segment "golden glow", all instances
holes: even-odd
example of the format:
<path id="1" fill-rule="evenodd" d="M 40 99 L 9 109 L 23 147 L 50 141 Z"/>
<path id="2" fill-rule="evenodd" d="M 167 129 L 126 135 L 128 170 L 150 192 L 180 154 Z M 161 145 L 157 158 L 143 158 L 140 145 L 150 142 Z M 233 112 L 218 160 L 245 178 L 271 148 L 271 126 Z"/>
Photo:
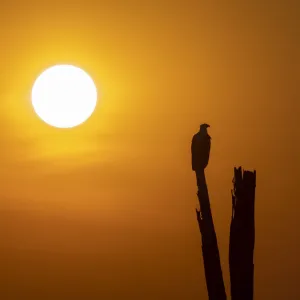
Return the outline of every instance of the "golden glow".
<path id="1" fill-rule="evenodd" d="M 93 81 L 89 75 L 80 68 L 70 65 L 56 65 L 44 71 L 37 79 L 34 84 L 32 91 L 32 104 L 36 113 L 43 121 L 52 126 L 60 128 L 71 128 L 79 125 L 86 121 L 92 114 L 97 104 L 97 90 Z"/>

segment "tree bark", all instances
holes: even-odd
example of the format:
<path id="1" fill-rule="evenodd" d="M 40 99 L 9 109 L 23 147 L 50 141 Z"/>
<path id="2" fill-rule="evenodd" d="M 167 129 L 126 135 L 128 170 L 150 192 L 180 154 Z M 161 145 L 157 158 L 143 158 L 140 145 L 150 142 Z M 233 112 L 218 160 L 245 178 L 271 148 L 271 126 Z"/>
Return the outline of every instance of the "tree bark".
<path id="1" fill-rule="evenodd" d="M 240 167 L 234 169 L 234 175 L 232 197 L 232 217 L 230 231 L 229 260 L 231 287 L 231 300 L 253 300 L 254 280 L 254 264 L 253 260 L 255 237 L 255 225 L 254 216 L 255 198 L 256 176 L 256 172 L 244 171 Z"/>
<path id="2" fill-rule="evenodd" d="M 206 281 L 207 288 L 209 300 L 226 300 L 226 295 L 221 266 L 218 245 L 211 212 L 209 196 L 206 181 L 204 170 L 197 170 L 196 173 L 198 189 L 198 197 L 200 205 L 200 211 L 196 210 L 197 218 L 202 238 L 202 251 Z"/>

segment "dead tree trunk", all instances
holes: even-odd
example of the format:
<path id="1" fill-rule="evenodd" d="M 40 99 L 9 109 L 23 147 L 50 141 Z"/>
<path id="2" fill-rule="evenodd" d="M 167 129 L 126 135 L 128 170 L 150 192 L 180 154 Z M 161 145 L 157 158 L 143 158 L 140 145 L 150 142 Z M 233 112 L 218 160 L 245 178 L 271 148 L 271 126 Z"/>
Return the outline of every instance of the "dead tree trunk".
<path id="1" fill-rule="evenodd" d="M 217 242 L 217 239 L 214 227 L 213 220 L 211 212 L 208 191 L 206 183 L 204 169 L 196 172 L 198 188 L 198 197 L 200 205 L 200 211 L 196 210 L 197 218 L 200 230 L 202 237 L 202 251 L 204 263 L 206 282 L 209 300 L 226 300 L 226 294 L 224 285 L 219 253 Z"/>
<path id="2" fill-rule="evenodd" d="M 256 172 L 244 171 L 240 168 L 234 168 L 234 188 L 232 192 L 232 217 L 230 231 L 229 260 L 231 287 L 231 300 L 253 300 L 253 289 L 254 269 L 253 256 L 254 252 L 255 232 L 254 212 L 256 177 Z"/>

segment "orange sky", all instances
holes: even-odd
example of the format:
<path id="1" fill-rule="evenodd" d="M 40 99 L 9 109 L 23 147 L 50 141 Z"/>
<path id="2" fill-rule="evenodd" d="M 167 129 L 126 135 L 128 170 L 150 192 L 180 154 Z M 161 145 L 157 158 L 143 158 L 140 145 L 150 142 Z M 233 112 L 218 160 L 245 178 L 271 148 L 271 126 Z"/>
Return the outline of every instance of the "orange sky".
<path id="1" fill-rule="evenodd" d="M 228 248 L 233 167 L 240 165 L 257 171 L 255 274 L 255 299 L 286 299 L 300 299 L 298 280 L 300 276 L 299 211 L 300 146 L 299 93 L 300 8 L 296 1 L 254 1 L 209 5 L 201 1 L 184 0 L 170 1 L 48 1 L 2 1 L 0 16 L 1 52 L 0 59 L 0 142 L 0 179 L 0 266 L 0 298 L 4 300 L 19 299 L 90 299 L 128 299 L 132 300 L 203 299 L 207 297 L 201 251 L 200 235 L 194 209 L 197 204 L 195 179 L 190 164 L 190 143 L 201 122 L 211 124 L 212 150 L 207 177 L 226 286 L 229 295 Z M 56 63 L 70 63 L 83 68 L 93 77 L 101 94 L 100 103 L 92 117 L 83 126 L 67 131 L 49 127 L 34 115 L 30 102 L 31 88 L 36 77 L 46 68 Z"/>

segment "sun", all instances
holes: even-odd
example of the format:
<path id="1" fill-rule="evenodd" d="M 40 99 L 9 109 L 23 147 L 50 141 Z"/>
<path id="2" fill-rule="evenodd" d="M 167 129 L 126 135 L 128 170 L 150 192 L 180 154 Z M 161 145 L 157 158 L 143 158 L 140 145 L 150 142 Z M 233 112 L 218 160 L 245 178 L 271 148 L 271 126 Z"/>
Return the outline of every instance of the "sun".
<path id="1" fill-rule="evenodd" d="M 96 107 L 97 101 L 97 89 L 93 80 L 86 72 L 79 68 L 71 65 L 56 65 L 45 70 L 36 80 L 32 89 L 32 105 L 37 115 L 46 123 L 54 127 L 61 128 L 71 128 L 79 125 L 86 121 L 92 114 Z"/>

